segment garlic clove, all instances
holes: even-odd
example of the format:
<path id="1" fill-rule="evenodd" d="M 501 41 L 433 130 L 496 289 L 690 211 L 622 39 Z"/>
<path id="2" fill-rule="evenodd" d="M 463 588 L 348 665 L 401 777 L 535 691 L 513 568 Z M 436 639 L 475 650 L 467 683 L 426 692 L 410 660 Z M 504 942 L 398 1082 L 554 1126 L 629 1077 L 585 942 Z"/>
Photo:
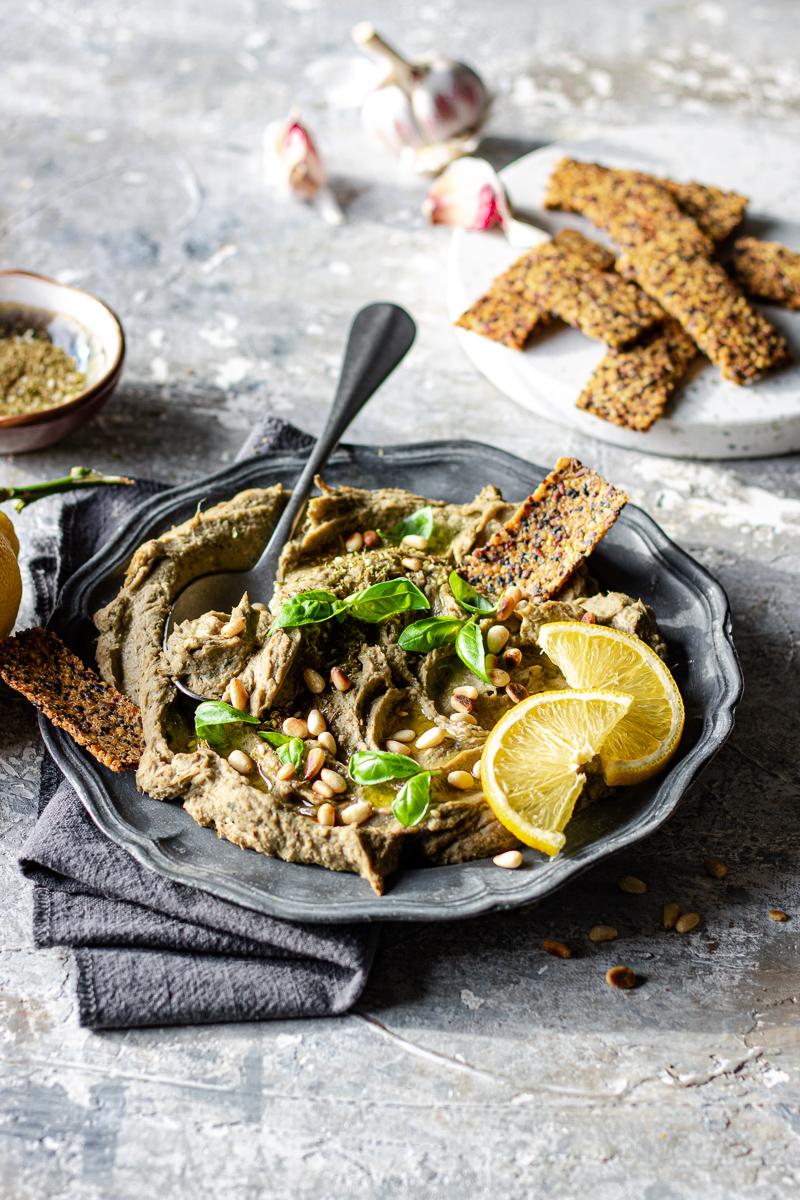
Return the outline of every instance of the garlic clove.
<path id="1" fill-rule="evenodd" d="M 287 119 L 275 121 L 267 125 L 264 134 L 264 163 L 267 180 L 279 190 L 315 205 L 323 218 L 330 224 L 340 224 L 343 220 L 343 214 L 327 183 L 327 177 L 324 165 L 311 134 L 295 113 L 291 113 Z"/>
<path id="2" fill-rule="evenodd" d="M 550 235 L 534 226 L 513 217 L 509 201 L 502 183 L 491 165 L 483 159 L 464 157 L 452 162 L 431 187 L 423 205 L 423 213 L 432 224 L 447 224 L 474 231 L 483 231 L 499 226 L 512 245 L 519 248 L 528 248 L 548 239 Z"/>

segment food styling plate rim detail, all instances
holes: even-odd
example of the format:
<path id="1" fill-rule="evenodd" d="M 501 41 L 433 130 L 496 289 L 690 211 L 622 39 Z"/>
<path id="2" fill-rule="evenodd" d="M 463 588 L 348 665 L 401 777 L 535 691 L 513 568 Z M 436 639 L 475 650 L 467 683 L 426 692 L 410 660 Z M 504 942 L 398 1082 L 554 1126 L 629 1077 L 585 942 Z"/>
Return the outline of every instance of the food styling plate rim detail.
<path id="1" fill-rule="evenodd" d="M 742 388 L 723 381 L 714 367 L 705 362 L 701 371 L 690 371 L 687 384 L 667 406 L 666 414 L 645 433 L 621 428 L 575 407 L 577 396 L 604 352 L 604 346 L 569 328 L 540 333 L 537 347 L 518 352 L 470 331 L 453 327 L 460 346 L 475 368 L 506 396 L 540 417 L 603 442 L 649 454 L 694 459 L 733 460 L 800 452 L 800 314 L 757 300 L 754 305 L 788 335 L 797 362 L 767 375 L 761 383 Z M 559 157 L 568 156 L 714 184 L 744 192 L 753 198 L 745 220 L 735 236 L 753 234 L 800 248 L 800 224 L 781 211 L 772 167 L 787 139 L 773 132 L 752 153 L 762 155 L 765 169 L 758 178 L 745 148 L 749 134 L 722 134 L 713 123 L 708 131 L 693 129 L 689 140 L 680 123 L 656 127 L 633 127 L 610 130 L 602 137 L 551 143 L 520 157 L 500 172 L 515 207 L 550 234 L 569 227 L 614 248 L 608 237 L 580 215 L 541 208 L 545 181 Z M 496 273 L 503 270 L 522 253 L 509 247 L 499 231 L 478 233 L 455 229 L 448 257 L 447 312 L 453 323 Z M 724 149 L 737 136 L 743 152 L 725 154 Z"/>
<path id="2" fill-rule="evenodd" d="M 732 638 L 730 611 L 726 593 L 708 571 L 672 542 L 648 515 L 629 503 L 593 561 L 601 576 L 620 557 L 635 563 L 640 576 L 676 595 L 675 611 L 659 613 L 667 641 L 682 644 L 684 664 L 708 693 L 698 709 L 688 693 L 685 745 L 666 772 L 638 789 L 639 812 L 572 851 L 569 834 L 565 851 L 553 860 L 524 848 L 525 865 L 516 871 L 503 871 L 486 859 L 457 865 L 404 869 L 379 898 L 360 877 L 269 858 L 218 840 L 213 830 L 200 828 L 178 804 L 155 801 L 136 792 L 132 772 L 115 776 L 40 715 L 40 727 L 45 744 L 99 828 L 143 865 L 174 882 L 199 889 L 273 917 L 327 924 L 388 920 L 452 920 L 525 905 L 542 899 L 593 865 L 655 831 L 672 815 L 692 782 L 729 737 L 743 682 Z M 67 581 L 49 624 L 90 661 L 94 643 L 87 615 L 114 593 L 125 565 L 140 542 L 192 514 L 200 498 L 211 504 L 246 487 L 293 481 L 303 464 L 301 454 L 248 458 L 204 479 L 146 498 L 111 540 Z M 380 448 L 341 446 L 325 471 L 330 482 L 356 484 L 372 475 L 425 494 L 432 476 L 461 480 L 463 494 L 472 490 L 463 480 L 496 481 L 511 499 L 521 499 L 546 472 L 507 452 L 476 443 L 452 441 Z M 608 820 L 626 804 L 618 798 L 592 806 L 584 812 Z M 697 627 L 687 620 L 676 599 L 685 594 L 685 602 L 701 620 Z M 705 652 L 699 666 L 691 648 Z"/>

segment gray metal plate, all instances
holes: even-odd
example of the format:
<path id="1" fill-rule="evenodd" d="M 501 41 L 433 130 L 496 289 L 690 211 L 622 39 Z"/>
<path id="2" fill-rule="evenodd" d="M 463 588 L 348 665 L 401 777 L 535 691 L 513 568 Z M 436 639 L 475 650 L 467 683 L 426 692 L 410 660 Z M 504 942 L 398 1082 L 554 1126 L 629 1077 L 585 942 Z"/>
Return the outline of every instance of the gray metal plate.
<path id="1" fill-rule="evenodd" d="M 213 831 L 199 826 L 176 804 L 157 802 L 136 791 L 132 772 L 121 776 L 108 771 L 42 718 L 40 722 L 45 743 L 100 828 L 146 866 L 171 879 L 277 917 L 324 923 L 385 920 L 447 920 L 522 905 L 542 898 L 597 861 L 650 834 L 672 814 L 698 773 L 728 738 L 743 682 L 732 640 L 729 607 L 724 591 L 708 572 L 673 543 L 645 513 L 630 504 L 592 558 L 592 570 L 605 587 L 629 592 L 653 605 L 670 649 L 670 662 L 686 704 L 686 726 L 680 750 L 665 774 L 579 813 L 568 826 L 566 848 L 554 859 L 526 849 L 524 866 L 515 872 L 499 870 L 487 859 L 461 865 L 406 869 L 380 899 L 360 877 L 275 860 L 218 839 Z M 85 660 L 93 663 L 95 633 L 89 615 L 114 595 L 129 558 L 140 542 L 189 517 L 201 499 L 207 506 L 250 486 L 293 483 L 303 461 L 295 455 L 246 460 L 210 477 L 153 497 L 119 530 L 119 535 L 68 580 L 50 623 Z M 497 484 L 509 499 L 522 499 L 546 472 L 497 449 L 469 442 L 443 442 L 388 448 L 342 447 L 328 465 L 324 477 L 332 484 L 405 487 L 425 496 L 467 501 L 488 481 Z"/>

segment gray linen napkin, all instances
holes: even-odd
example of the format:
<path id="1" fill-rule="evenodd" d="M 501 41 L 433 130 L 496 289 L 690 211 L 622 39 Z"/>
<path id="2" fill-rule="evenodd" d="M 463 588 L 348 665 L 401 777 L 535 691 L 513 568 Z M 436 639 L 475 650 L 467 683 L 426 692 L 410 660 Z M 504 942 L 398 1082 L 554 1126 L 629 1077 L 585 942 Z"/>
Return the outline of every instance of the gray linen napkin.
<path id="1" fill-rule="evenodd" d="M 145 868 L 101 833 L 50 759 L 43 764 L 39 818 L 20 859 L 21 871 L 33 881 L 34 937 L 36 946 L 69 946 L 76 964 L 80 1024 L 97 1029 L 335 1015 L 350 1009 L 364 988 L 374 954 L 376 933 L 373 927 L 302 925 L 271 918 L 167 880 Z M 80 563 L 101 546 L 145 496 L 161 489 L 161 485 L 146 481 L 128 489 L 100 489 L 88 495 L 67 498 L 61 509 L 57 535 L 43 545 L 31 565 L 40 620 L 49 616 L 58 589 Z M 286 423 L 271 417 L 251 434 L 241 456 L 302 448 L 311 439 Z"/>

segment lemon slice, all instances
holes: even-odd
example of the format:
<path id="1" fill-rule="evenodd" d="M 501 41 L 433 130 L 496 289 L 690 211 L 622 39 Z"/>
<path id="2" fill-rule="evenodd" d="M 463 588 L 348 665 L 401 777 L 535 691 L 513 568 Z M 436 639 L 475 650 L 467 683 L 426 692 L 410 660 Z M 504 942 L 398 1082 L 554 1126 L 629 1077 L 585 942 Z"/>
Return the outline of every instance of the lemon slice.
<path id="1" fill-rule="evenodd" d="M 684 706 L 677 686 L 669 670 L 655 652 L 638 637 L 606 626 L 573 622 L 556 622 L 541 626 L 538 637 L 539 646 L 560 670 L 570 687 L 618 690 L 632 697 L 633 703 L 627 715 L 611 733 L 601 752 L 605 779 L 611 785 L 632 784 L 651 777 L 664 767 L 676 750 L 684 726 Z"/>
<path id="2" fill-rule="evenodd" d="M 481 760 L 481 779 L 485 797 L 496 818 L 523 842 L 552 856 L 565 844 L 563 830 L 569 820 L 586 779 L 582 768 L 596 756 L 617 724 L 624 719 L 632 704 L 630 697 L 610 690 L 538 692 L 510 709 L 489 734 Z"/>

